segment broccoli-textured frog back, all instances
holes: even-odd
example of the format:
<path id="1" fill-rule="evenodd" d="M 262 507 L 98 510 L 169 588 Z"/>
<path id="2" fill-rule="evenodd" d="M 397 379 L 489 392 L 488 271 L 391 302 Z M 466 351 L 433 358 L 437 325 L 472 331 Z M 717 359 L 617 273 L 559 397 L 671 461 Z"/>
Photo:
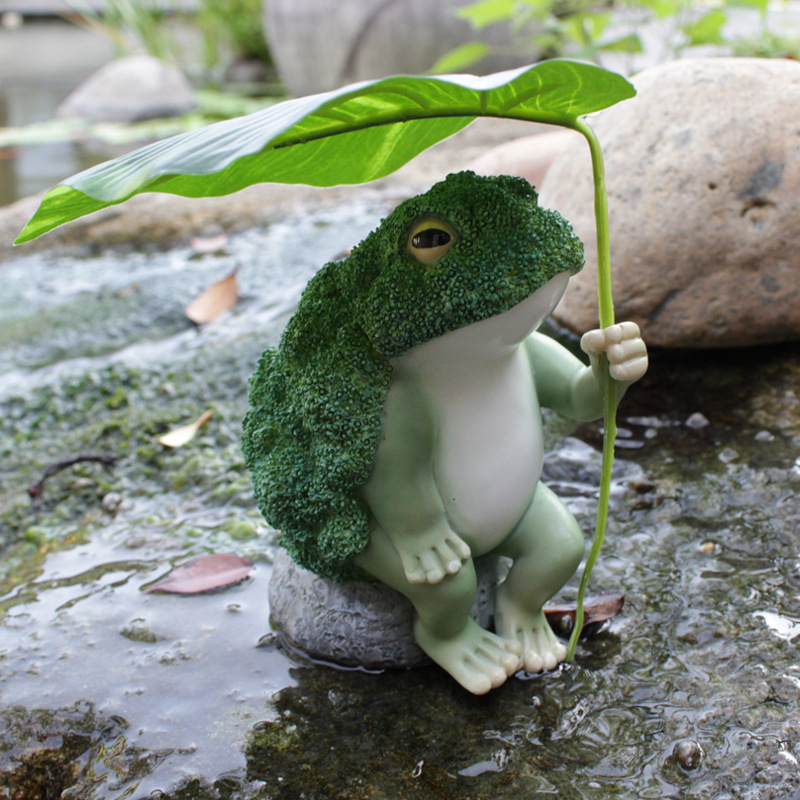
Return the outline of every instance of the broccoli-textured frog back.
<path id="1" fill-rule="evenodd" d="M 299 565 L 336 580 L 365 579 L 352 563 L 369 541 L 369 513 L 358 497 L 358 489 L 367 482 L 381 437 L 381 413 L 391 381 L 391 361 L 412 348 L 448 332 L 507 311 L 563 270 L 576 273 L 583 265 L 583 247 L 559 214 L 539 208 L 534 188 L 520 177 L 480 177 L 468 172 L 451 175 L 427 192 L 400 205 L 343 261 L 326 264 L 309 283 L 277 349 L 266 350 L 250 383 L 250 409 L 244 419 L 242 445 L 260 508 L 268 522 L 281 531 L 280 541 Z M 410 226 L 432 216 L 447 220 L 461 237 L 437 264 L 421 264 L 407 249 Z"/>
<path id="2" fill-rule="evenodd" d="M 364 579 L 353 567 L 352 560 L 366 545 L 369 534 L 367 513 L 355 497 L 355 489 L 367 481 L 381 434 L 380 414 L 391 379 L 389 361 L 372 352 L 364 334 L 347 319 L 347 307 L 335 284 L 333 273 L 339 265 L 332 263 L 323 268 L 306 287 L 298 312 L 291 320 L 278 348 L 265 351 L 251 380 L 250 409 L 244 419 L 242 444 L 246 463 L 251 471 L 256 496 L 264 517 L 282 533 L 280 541 L 297 563 L 321 575 L 338 580 Z"/>

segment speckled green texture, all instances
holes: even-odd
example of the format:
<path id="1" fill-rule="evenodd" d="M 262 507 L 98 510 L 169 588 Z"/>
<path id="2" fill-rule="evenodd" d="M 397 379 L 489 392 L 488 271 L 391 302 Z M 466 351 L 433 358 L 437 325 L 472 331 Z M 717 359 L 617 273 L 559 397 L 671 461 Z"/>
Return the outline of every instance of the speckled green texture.
<path id="1" fill-rule="evenodd" d="M 561 215 L 538 207 L 536 191 L 526 180 L 507 176 L 483 177 L 466 172 L 450 175 L 426 193 L 402 203 L 344 261 L 327 263 L 310 282 L 278 348 L 265 352 L 251 381 L 250 410 L 244 420 L 242 445 L 260 507 L 268 522 L 282 531 L 281 542 L 297 562 L 323 576 L 343 580 L 361 577 L 352 566 L 352 559 L 365 548 L 369 534 L 368 510 L 357 499 L 357 491 L 368 479 L 381 434 L 380 414 L 391 382 L 391 359 L 443 334 L 509 310 L 561 271 L 577 272 L 583 266 L 583 247 Z M 435 265 L 423 265 L 405 251 L 411 226 L 430 215 L 445 219 L 461 237 Z"/>

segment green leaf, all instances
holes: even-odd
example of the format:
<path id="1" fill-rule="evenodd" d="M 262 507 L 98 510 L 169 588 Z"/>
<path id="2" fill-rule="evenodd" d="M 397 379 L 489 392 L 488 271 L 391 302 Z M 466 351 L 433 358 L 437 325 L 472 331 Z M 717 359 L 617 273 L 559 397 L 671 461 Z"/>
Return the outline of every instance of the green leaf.
<path id="1" fill-rule="evenodd" d="M 630 34 L 614 40 L 602 43 L 597 46 L 597 50 L 626 53 L 631 54 L 644 52 L 643 46 L 641 40 L 637 34 Z"/>
<path id="2" fill-rule="evenodd" d="M 763 15 L 765 15 L 769 6 L 769 0 L 728 0 L 727 4 L 731 6 L 735 6 L 755 8 Z"/>
<path id="3" fill-rule="evenodd" d="M 723 44 L 724 40 L 721 31 L 727 20 L 727 15 L 720 9 L 715 9 L 701 17 L 693 23 L 680 27 L 688 39 L 688 46 L 695 46 L 715 44 Z"/>
<path id="4" fill-rule="evenodd" d="M 489 51 L 489 46 L 485 43 L 475 41 L 466 43 L 455 48 L 444 54 L 434 65 L 431 70 L 432 73 L 445 73 L 457 71 L 473 64 L 483 57 Z"/>
<path id="5" fill-rule="evenodd" d="M 516 0 L 481 0 L 471 5 L 457 9 L 454 14 L 466 20 L 476 29 L 481 29 L 497 22 L 511 20 Z"/>
<path id="6" fill-rule="evenodd" d="M 664 19 L 670 16 L 676 15 L 681 10 L 683 3 L 678 0 L 649 0 L 643 4 L 646 8 L 653 11 L 658 19 Z"/>
<path id="7" fill-rule="evenodd" d="M 75 175 L 49 191 L 15 243 L 27 242 L 62 224 L 99 209 L 123 202 L 138 193 L 156 191 L 191 197 L 226 195 L 259 182 L 303 183 L 320 186 L 371 181 L 391 173 L 430 146 L 461 130 L 478 116 L 513 118 L 572 126 L 579 117 L 607 107 L 636 94 L 632 85 L 621 76 L 585 63 L 555 60 L 487 76 L 455 75 L 431 77 L 399 76 L 351 85 L 328 93 L 286 101 L 244 117 L 227 120 L 158 142 Z"/>

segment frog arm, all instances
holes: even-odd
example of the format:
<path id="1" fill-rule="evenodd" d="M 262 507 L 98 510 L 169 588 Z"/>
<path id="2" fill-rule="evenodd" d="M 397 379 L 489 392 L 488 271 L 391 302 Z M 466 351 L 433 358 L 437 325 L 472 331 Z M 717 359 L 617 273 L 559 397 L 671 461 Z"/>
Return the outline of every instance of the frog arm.
<path id="1" fill-rule="evenodd" d="M 426 413 L 424 404 L 414 387 L 399 386 L 396 380 L 387 398 L 382 418 L 383 439 L 378 449 L 368 482 L 360 489 L 360 496 L 369 508 L 375 524 L 385 533 L 401 560 L 406 579 L 411 583 L 438 583 L 448 574 L 456 574 L 471 554 L 470 548 L 451 528 L 434 478 L 433 455 L 437 423 Z"/>
<path id="2" fill-rule="evenodd" d="M 603 366 L 600 355 L 606 354 L 616 390 L 616 403 L 620 401 L 629 386 L 643 375 L 647 367 L 647 352 L 636 325 L 628 321 L 605 329 L 591 331 L 582 338 L 581 345 L 591 361 L 588 367 L 552 338 L 537 332 L 528 337 L 525 346 L 532 364 L 537 391 L 541 404 L 572 418 L 584 421 L 596 419 L 603 415 Z"/>

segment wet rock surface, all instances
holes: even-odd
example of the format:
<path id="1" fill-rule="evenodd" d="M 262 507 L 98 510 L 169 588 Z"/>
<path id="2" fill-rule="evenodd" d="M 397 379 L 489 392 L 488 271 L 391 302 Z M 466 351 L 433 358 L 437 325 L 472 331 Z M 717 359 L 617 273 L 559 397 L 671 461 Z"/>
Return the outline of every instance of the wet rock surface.
<path id="1" fill-rule="evenodd" d="M 269 600 L 271 625 L 281 634 L 288 645 L 298 648 L 309 656 L 339 665 L 371 669 L 415 667 L 430 663 L 429 659 L 414 641 L 412 629 L 413 609 L 408 599 L 381 583 L 339 583 L 321 578 L 296 564 L 283 549 L 275 557 L 270 584 Z M 493 589 L 498 569 L 496 563 L 477 563 L 478 587 L 471 614 L 484 629 L 491 625 Z"/>
<path id="2" fill-rule="evenodd" d="M 161 117 L 178 116 L 194 108 L 193 91 L 191 85 L 178 68 L 149 55 L 142 54 L 117 59 L 101 68 L 70 94 L 57 109 L 57 116 L 72 118 L 85 118 L 96 121 L 134 122 Z"/>
<path id="3" fill-rule="evenodd" d="M 795 255 L 800 244 L 800 204 L 796 189 L 800 176 L 798 130 L 792 109 L 800 99 L 800 65 L 787 59 L 684 59 L 643 71 L 634 80 L 638 96 L 592 117 L 591 123 L 602 144 L 606 160 L 613 273 L 618 317 L 638 321 L 649 344 L 672 347 L 730 347 L 800 339 L 800 309 L 795 301 L 800 285 Z M 556 157 L 542 185 L 542 204 L 560 209 L 587 245 L 587 267 L 571 284 L 555 316 L 576 332 L 596 326 L 596 253 L 591 176 L 586 142 L 575 141 Z"/>
<path id="4" fill-rule="evenodd" d="M 66 797 L 95 798 L 274 798 L 508 798 L 550 796 L 570 799 L 774 800 L 800 793 L 800 668 L 795 657 L 800 627 L 800 353 L 790 345 L 717 352 L 654 351 L 650 373 L 626 397 L 619 414 L 618 467 L 605 546 L 590 588 L 624 590 L 626 607 L 604 632 L 580 645 L 576 662 L 544 676 L 521 674 L 487 697 L 470 697 L 436 667 L 379 672 L 332 669 L 281 650 L 269 636 L 267 589 L 277 538 L 258 516 L 237 444 L 247 381 L 262 348 L 275 342 L 302 285 L 316 267 L 375 226 L 386 206 L 370 202 L 273 219 L 269 225 L 231 236 L 222 253 L 199 256 L 187 244 L 168 250 L 103 247 L 93 251 L 15 250 L 2 264 L 5 286 L 0 328 L 0 612 L 4 629 L 0 649 L 0 782 L 27 799 L 52 774 Z M 596 504 L 598 423 L 575 428 L 555 450 L 548 479 L 591 535 Z M 143 587 L 205 552 L 233 552 L 256 563 L 250 578 L 229 590 L 188 597 L 146 594 Z M 186 302 L 238 264 L 242 302 L 218 321 L 198 329 L 180 317 Z M 26 492 L 51 464 L 74 453 L 114 453 L 113 467 L 87 461 L 51 476 L 36 506 Z M 164 451 L 156 437 L 212 408 L 215 415 L 188 446 Z"/>

